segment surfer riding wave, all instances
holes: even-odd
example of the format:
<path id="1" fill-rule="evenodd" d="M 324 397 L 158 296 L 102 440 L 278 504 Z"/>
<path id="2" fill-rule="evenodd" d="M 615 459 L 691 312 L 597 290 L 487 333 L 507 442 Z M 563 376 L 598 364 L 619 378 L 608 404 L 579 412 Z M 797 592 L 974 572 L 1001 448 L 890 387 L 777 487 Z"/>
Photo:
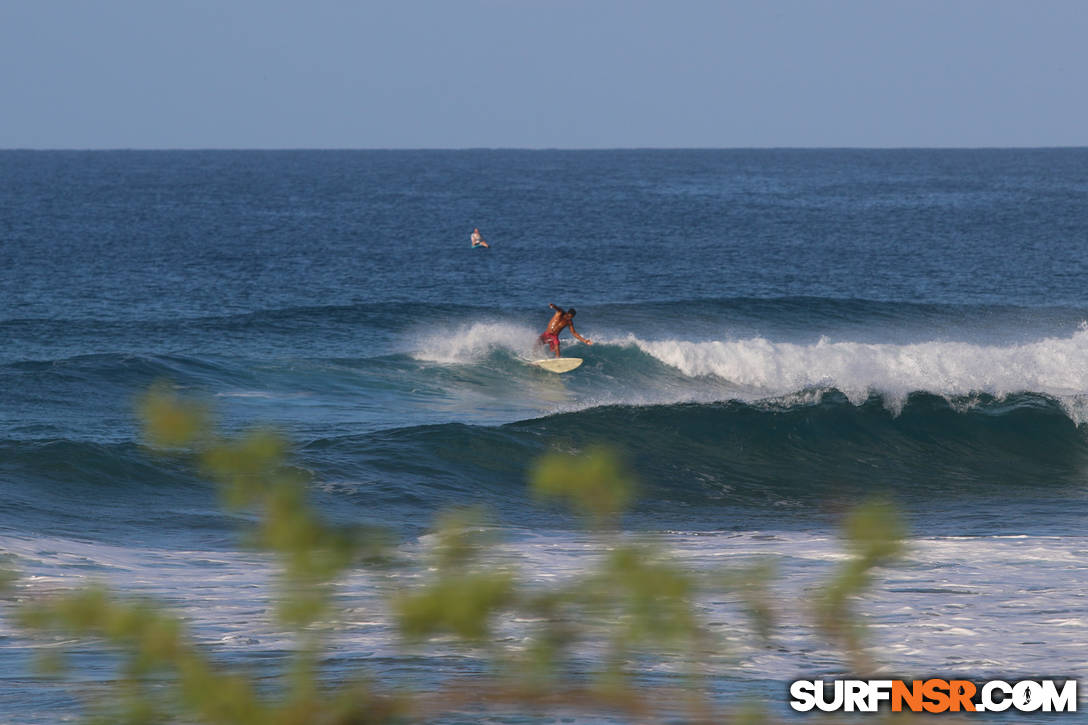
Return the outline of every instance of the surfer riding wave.
<path id="1" fill-rule="evenodd" d="M 569 327 L 571 334 L 580 341 L 590 346 L 593 342 L 577 333 L 572 322 L 577 310 L 573 308 L 565 310 L 550 302 L 549 307 L 555 311 L 547 326 L 546 331 L 539 336 L 538 341 L 541 345 L 547 345 L 552 351 L 556 358 L 560 357 L 560 350 L 559 333 L 564 329 Z"/>

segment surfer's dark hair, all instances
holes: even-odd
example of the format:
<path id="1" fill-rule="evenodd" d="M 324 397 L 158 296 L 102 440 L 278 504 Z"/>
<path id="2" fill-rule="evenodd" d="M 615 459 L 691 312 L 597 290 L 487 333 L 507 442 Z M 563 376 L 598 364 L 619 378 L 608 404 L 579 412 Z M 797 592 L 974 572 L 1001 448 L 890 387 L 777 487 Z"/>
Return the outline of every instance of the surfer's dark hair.
<path id="1" fill-rule="evenodd" d="M 573 317 L 576 313 L 575 307 L 574 309 L 573 307 L 567 310 L 567 314 Z"/>

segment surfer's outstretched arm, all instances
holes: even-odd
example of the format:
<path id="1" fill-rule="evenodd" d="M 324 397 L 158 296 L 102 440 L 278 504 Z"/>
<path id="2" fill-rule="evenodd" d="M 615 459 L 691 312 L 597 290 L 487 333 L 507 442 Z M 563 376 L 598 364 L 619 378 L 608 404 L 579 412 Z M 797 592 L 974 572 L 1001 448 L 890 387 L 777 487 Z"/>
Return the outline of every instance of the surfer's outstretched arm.
<path id="1" fill-rule="evenodd" d="M 572 323 L 571 325 L 570 323 L 569 328 L 573 336 L 582 342 L 588 345 L 592 345 L 594 343 L 588 339 L 583 337 L 577 333 Z"/>
<path id="2" fill-rule="evenodd" d="M 549 307 L 554 310 L 562 313 L 564 310 L 553 303 L 549 303 Z"/>

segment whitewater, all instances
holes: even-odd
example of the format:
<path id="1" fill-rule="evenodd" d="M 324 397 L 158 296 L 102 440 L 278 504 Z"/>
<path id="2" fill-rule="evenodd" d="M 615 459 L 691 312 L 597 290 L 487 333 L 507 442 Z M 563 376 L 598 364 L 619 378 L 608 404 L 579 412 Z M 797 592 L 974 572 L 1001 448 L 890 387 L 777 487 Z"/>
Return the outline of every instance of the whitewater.
<path id="1" fill-rule="evenodd" d="M 983 395 L 1001 400 L 1012 394 L 1031 393 L 1055 399 L 1075 424 L 1085 423 L 1085 403 L 1088 392 L 1088 326 L 1083 321 L 1066 337 L 1050 337 L 1011 344 L 988 344 L 951 340 L 936 340 L 895 344 L 836 340 L 823 335 L 815 343 L 776 341 L 761 337 L 713 340 L 644 339 L 634 334 L 598 336 L 592 349 L 568 339 L 564 354 L 588 357 L 597 387 L 581 399 L 556 408 L 543 401 L 545 411 L 574 410 L 600 404 L 656 404 L 737 399 L 748 401 L 787 401 L 819 390 L 838 390 L 857 406 L 877 394 L 891 411 L 899 412 L 911 393 L 925 392 L 959 403 Z M 534 329 L 511 322 L 466 323 L 443 332 L 415 335 L 407 346 L 409 357 L 420 362 L 466 367 L 529 361 L 545 353 L 534 344 Z M 540 376 L 533 371 L 502 369 L 502 373 L 535 382 Z M 633 350 L 642 354 L 636 358 L 624 353 Z"/>

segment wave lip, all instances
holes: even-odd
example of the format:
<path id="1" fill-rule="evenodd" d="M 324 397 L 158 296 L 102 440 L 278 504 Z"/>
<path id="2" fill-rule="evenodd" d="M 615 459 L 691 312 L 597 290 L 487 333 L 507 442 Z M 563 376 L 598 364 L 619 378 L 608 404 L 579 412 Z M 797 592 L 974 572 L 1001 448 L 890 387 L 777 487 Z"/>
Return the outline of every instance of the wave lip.
<path id="1" fill-rule="evenodd" d="M 1000 397 L 1025 391 L 1051 396 L 1068 404 L 1068 411 L 1080 424 L 1081 398 L 1088 396 L 1088 330 L 1083 327 L 1067 338 L 1053 338 L 1002 346 L 950 341 L 934 341 L 910 344 L 837 342 L 824 338 L 813 344 L 775 342 L 761 337 L 724 341 L 644 340 L 631 335 L 618 343 L 632 346 L 689 377 L 712 376 L 734 384 L 748 397 L 781 396 L 813 388 L 836 388 L 857 405 L 879 392 L 893 409 L 900 409 L 910 393 L 922 391 L 950 398 L 982 393 Z"/>
<path id="2" fill-rule="evenodd" d="M 413 342 L 412 358 L 424 362 L 451 364 L 465 364 L 478 362 L 495 352 L 503 352 L 524 360 L 534 359 L 534 347 L 539 334 L 526 326 L 514 323 L 497 321 L 463 324 L 446 331 L 427 331 L 417 333 Z"/>

